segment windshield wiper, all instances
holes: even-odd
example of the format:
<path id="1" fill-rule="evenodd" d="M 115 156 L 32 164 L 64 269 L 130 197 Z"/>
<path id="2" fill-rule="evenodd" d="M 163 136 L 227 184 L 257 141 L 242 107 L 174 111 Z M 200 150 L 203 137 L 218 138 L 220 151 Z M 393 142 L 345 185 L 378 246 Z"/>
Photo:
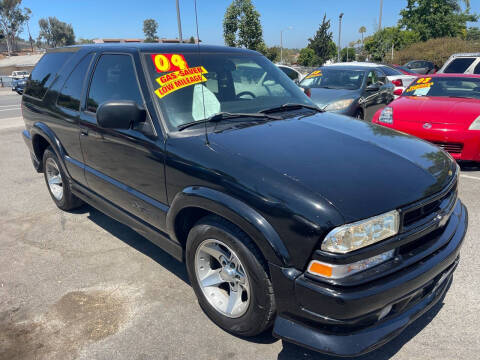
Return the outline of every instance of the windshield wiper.
<path id="1" fill-rule="evenodd" d="M 205 119 L 191 122 L 180 125 L 177 128 L 179 132 L 189 127 L 199 124 L 212 123 L 219 122 L 223 120 L 238 118 L 248 117 L 253 118 L 258 118 L 276 120 L 281 120 L 281 117 L 274 116 L 263 113 L 236 113 L 224 112 L 220 112 Z"/>
<path id="2" fill-rule="evenodd" d="M 287 111 L 297 109 L 304 108 L 312 110 L 319 112 L 323 112 L 325 111 L 317 107 L 318 106 L 296 103 L 287 103 L 280 106 L 269 108 L 259 111 L 259 113 L 263 113 L 267 114 L 269 113 Z"/>

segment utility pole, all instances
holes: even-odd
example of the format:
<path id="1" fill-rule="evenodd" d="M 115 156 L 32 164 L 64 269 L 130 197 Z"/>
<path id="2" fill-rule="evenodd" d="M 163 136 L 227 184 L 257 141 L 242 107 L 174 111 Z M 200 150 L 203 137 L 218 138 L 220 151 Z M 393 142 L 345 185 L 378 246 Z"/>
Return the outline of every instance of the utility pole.
<path id="1" fill-rule="evenodd" d="M 342 18 L 344 14 L 345 13 L 341 13 L 339 16 L 339 34 L 338 38 L 337 55 L 337 62 L 340 62 L 340 55 L 341 37 L 341 30 Z"/>
<path id="2" fill-rule="evenodd" d="M 382 20 L 383 4 L 383 0 L 380 0 L 380 6 L 379 23 L 379 30 L 383 29 L 382 28 Z"/>
<path id="3" fill-rule="evenodd" d="M 180 16 L 179 0 L 176 0 L 177 19 L 178 27 L 179 38 L 179 42 L 181 43 L 183 42 L 182 35 L 181 21 Z"/>
<path id="4" fill-rule="evenodd" d="M 280 33 L 280 62 L 282 65 L 283 61 L 283 30 L 281 30 Z"/>
<path id="5" fill-rule="evenodd" d="M 31 47 L 31 51 L 33 54 L 34 49 L 33 51 L 33 40 L 31 36 L 31 34 L 29 28 L 29 24 L 27 20 L 27 27 L 29 36 L 29 40 Z"/>

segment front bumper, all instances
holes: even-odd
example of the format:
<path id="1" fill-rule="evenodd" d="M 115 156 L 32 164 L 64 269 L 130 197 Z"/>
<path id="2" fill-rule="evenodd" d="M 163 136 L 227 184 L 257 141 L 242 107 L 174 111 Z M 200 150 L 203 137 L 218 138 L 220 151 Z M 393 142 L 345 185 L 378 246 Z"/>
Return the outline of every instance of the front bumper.
<path id="1" fill-rule="evenodd" d="M 287 269 L 270 265 L 277 305 L 277 316 L 273 331 L 274 335 L 280 338 L 320 352 L 341 356 L 356 356 L 373 350 L 391 340 L 411 323 L 427 311 L 439 301 L 448 288 L 459 260 L 459 252 L 467 229 L 468 217 L 467 211 L 459 199 L 448 222 L 436 241 L 447 243 L 425 258 L 395 273 L 361 285 L 351 286 L 336 286 L 311 279 L 295 269 Z"/>
<path id="2" fill-rule="evenodd" d="M 457 127 L 459 125 L 449 125 L 432 123 L 430 130 L 423 127 L 424 123 L 418 122 L 412 122 L 394 121 L 392 125 L 379 122 L 377 118 L 375 123 L 400 131 L 404 132 L 436 144 L 448 152 L 451 156 L 457 160 L 472 161 L 480 161 L 480 131 L 476 130 L 469 130 Z"/>

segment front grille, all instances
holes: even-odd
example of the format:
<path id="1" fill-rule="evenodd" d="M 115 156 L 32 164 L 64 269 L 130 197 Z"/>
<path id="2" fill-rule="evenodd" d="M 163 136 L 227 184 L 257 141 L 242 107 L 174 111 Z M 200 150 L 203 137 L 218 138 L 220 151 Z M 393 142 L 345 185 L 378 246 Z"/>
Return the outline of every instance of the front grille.
<path id="1" fill-rule="evenodd" d="M 452 143 L 436 142 L 432 142 L 436 145 L 441 148 L 448 153 L 459 154 L 462 152 L 463 148 L 463 144 L 461 143 Z"/>
<path id="2" fill-rule="evenodd" d="M 403 229 L 404 231 L 410 228 L 418 226 L 428 222 L 440 211 L 445 211 L 449 207 L 453 206 L 457 196 L 457 182 L 446 192 L 421 203 L 411 206 L 404 210 L 402 220 Z"/>

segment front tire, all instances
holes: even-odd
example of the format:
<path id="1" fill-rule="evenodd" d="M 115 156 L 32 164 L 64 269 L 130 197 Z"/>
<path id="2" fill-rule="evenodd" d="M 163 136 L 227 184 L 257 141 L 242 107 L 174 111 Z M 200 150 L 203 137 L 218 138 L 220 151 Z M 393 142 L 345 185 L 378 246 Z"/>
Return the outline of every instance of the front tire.
<path id="1" fill-rule="evenodd" d="M 274 318 L 275 308 L 273 289 L 268 273 L 268 268 L 265 260 L 256 246 L 244 232 L 224 219 L 214 216 L 208 216 L 197 223 L 191 230 L 187 238 L 186 259 L 188 275 L 201 307 L 210 319 L 222 328 L 231 333 L 241 336 L 253 336 L 261 333 L 271 326 Z"/>
<path id="2" fill-rule="evenodd" d="M 68 179 L 62 169 L 58 159 L 51 147 L 48 147 L 43 154 L 43 164 L 44 176 L 47 187 L 50 194 L 57 207 L 66 211 L 76 208 L 82 205 L 82 201 L 75 196 L 71 191 L 70 185 Z"/>

